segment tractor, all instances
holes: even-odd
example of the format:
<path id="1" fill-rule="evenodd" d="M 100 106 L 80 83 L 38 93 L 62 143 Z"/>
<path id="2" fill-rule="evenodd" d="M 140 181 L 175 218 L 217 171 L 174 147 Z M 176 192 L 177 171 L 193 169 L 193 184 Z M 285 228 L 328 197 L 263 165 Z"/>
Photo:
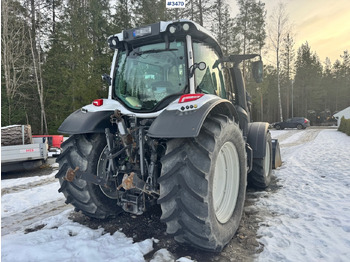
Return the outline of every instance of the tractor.
<path id="1" fill-rule="evenodd" d="M 112 218 L 125 211 L 139 216 L 154 205 L 160 205 L 162 213 L 160 220 L 166 224 L 166 232 L 179 243 L 207 251 L 220 252 L 235 235 L 241 220 L 245 199 L 247 183 L 259 188 L 266 188 L 270 184 L 274 157 L 279 152 L 278 141 L 273 144 L 267 123 L 250 121 L 250 104 L 240 66 L 243 61 L 251 59 L 252 73 L 256 82 L 261 82 L 263 77 L 263 65 L 260 54 L 224 56 L 221 48 L 211 33 L 201 26 L 189 20 L 178 20 L 158 23 L 122 31 L 107 38 L 109 46 L 114 52 L 110 73 L 102 76 L 108 85 L 108 99 L 98 99 L 76 111 L 66 118 L 59 128 L 59 132 L 71 136 L 62 145 L 63 151 L 57 159 L 59 170 L 56 176 L 60 182 L 60 189 L 69 203 L 88 217 L 100 219 Z"/>

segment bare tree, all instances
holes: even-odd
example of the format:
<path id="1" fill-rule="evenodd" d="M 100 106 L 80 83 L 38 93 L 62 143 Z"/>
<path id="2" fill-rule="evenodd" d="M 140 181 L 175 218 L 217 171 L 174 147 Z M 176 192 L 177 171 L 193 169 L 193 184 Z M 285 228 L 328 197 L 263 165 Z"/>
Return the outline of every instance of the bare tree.
<path id="1" fill-rule="evenodd" d="M 8 0 L 1 1 L 1 16 L 2 20 L 1 47 L 2 68 L 5 81 L 6 94 L 8 105 L 8 124 L 10 125 L 12 121 L 12 112 L 14 105 L 15 96 L 21 96 L 20 87 L 25 83 L 22 81 L 27 64 L 25 53 L 27 44 L 25 22 L 21 19 L 14 17 L 16 12 L 11 11 Z"/>
<path id="2" fill-rule="evenodd" d="M 282 108 L 281 98 L 280 75 L 280 51 L 283 39 L 287 36 L 290 30 L 288 14 L 286 12 L 284 3 L 280 2 L 276 9 L 270 17 L 270 25 L 268 29 L 268 33 L 271 44 L 274 49 L 276 53 L 277 79 L 278 93 L 279 113 L 280 117 L 280 121 L 283 121 Z"/>
<path id="3" fill-rule="evenodd" d="M 41 134 L 47 133 L 48 131 L 46 117 L 44 102 L 44 89 L 42 73 L 41 62 L 41 49 L 37 42 L 37 36 L 40 40 L 40 29 L 36 26 L 41 24 L 36 20 L 40 20 L 40 12 L 36 13 L 35 6 L 35 0 L 30 0 L 31 8 L 31 28 L 29 28 L 30 43 L 32 56 L 33 60 L 33 66 L 36 84 L 38 93 L 41 112 Z"/>

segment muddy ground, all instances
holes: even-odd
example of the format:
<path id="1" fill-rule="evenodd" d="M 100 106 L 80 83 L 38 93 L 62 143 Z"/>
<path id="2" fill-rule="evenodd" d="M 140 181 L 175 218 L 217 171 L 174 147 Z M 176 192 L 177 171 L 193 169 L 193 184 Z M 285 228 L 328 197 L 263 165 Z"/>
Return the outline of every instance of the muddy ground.
<path id="1" fill-rule="evenodd" d="M 239 228 L 234 237 L 221 253 L 210 253 L 177 244 L 172 237 L 166 234 L 166 225 L 160 221 L 161 211 L 160 206 L 154 206 L 142 215 L 138 216 L 127 213 L 123 213 L 116 218 L 105 220 L 92 219 L 79 212 L 72 212 L 70 216 L 71 220 L 94 229 L 101 227 L 104 228 L 106 233 L 112 234 L 118 230 L 124 233 L 128 237 L 132 238 L 136 242 L 142 241 L 149 238 L 153 238 L 160 241 L 154 244 L 154 250 L 145 256 L 145 260 L 149 261 L 157 250 L 164 248 L 173 254 L 174 258 L 186 257 L 192 260 L 200 262 L 213 261 L 217 262 L 238 261 L 250 262 L 263 250 L 264 246 L 259 242 L 259 238 L 257 232 L 260 223 L 264 223 L 266 217 L 274 214 L 267 214 L 266 211 L 257 209 L 254 204 L 257 199 L 261 197 L 266 197 L 280 188 L 274 176 L 271 183 L 267 190 L 261 191 L 248 187 L 246 196 L 245 207 L 242 219 Z M 22 171 L 20 177 L 28 176 L 47 175 L 54 171 L 49 164 L 38 169 L 32 170 Z M 2 173 L 2 179 L 19 177 L 16 173 Z M 30 232 L 40 230 L 41 226 L 34 228 L 27 227 L 25 232 Z"/>
<path id="2" fill-rule="evenodd" d="M 260 223 L 264 223 L 264 217 L 273 214 L 268 214 L 264 211 L 258 210 L 253 206 L 258 197 L 266 197 L 275 191 L 280 187 L 274 177 L 266 193 L 248 187 L 245 204 L 245 210 L 239 228 L 234 237 L 221 253 L 210 253 L 194 249 L 190 247 L 177 244 L 172 237 L 166 234 L 166 225 L 160 221 L 161 211 L 159 206 L 152 207 L 149 211 L 140 216 L 136 216 L 128 213 L 124 213 L 114 219 L 104 220 L 92 219 L 85 216 L 79 212 L 75 212 L 71 214 L 70 219 L 93 229 L 97 229 L 99 227 L 103 227 L 107 233 L 113 233 L 119 230 L 129 237 L 133 238 L 136 242 L 144 240 L 148 238 L 154 238 L 160 241 L 154 245 L 154 250 L 145 256 L 145 260 L 150 260 L 155 252 L 163 247 L 173 254 L 174 258 L 186 257 L 198 262 L 213 261 L 217 262 L 240 261 L 248 262 L 253 260 L 263 249 L 263 245 L 259 242 L 259 238 L 257 232 Z"/>

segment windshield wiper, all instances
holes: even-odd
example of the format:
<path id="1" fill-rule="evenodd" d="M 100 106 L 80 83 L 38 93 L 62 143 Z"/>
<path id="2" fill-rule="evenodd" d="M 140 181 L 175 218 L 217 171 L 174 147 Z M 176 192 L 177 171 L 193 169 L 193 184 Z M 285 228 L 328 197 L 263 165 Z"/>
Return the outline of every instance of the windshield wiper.
<path id="1" fill-rule="evenodd" d="M 138 51 L 133 51 L 132 54 L 136 56 L 140 56 L 144 54 L 154 53 L 158 53 L 166 51 L 176 51 L 179 49 L 154 49 L 154 50 Z"/>

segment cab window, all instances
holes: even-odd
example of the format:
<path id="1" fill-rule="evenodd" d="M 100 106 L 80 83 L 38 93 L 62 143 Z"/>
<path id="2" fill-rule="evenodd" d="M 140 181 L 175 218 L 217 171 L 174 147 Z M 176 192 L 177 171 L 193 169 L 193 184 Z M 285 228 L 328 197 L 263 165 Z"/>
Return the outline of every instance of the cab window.
<path id="1" fill-rule="evenodd" d="M 221 65 L 217 66 L 214 66 L 216 62 L 219 58 L 218 54 L 210 47 L 204 43 L 200 43 L 194 42 L 193 45 L 194 59 L 194 63 L 206 62 L 206 67 L 204 71 L 198 70 L 195 71 L 195 80 L 196 92 L 200 92 L 208 94 L 212 94 L 220 96 L 226 99 L 226 92 L 224 86 L 224 78 L 223 74 L 220 69 Z"/>

